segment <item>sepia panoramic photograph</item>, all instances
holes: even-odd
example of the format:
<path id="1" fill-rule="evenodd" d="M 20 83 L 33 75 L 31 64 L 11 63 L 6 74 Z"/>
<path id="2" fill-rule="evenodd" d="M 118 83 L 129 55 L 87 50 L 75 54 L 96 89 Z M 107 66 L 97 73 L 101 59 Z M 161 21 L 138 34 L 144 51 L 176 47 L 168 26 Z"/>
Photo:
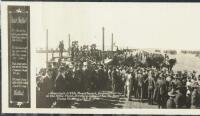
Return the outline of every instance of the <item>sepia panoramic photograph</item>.
<path id="1" fill-rule="evenodd" d="M 194 109 L 199 108 L 200 104 L 200 47 L 197 41 L 200 37 L 199 33 L 200 27 L 200 13 L 197 12 L 200 8 L 192 10 L 189 5 L 178 6 L 159 5 L 142 5 L 139 7 L 135 5 L 118 5 L 120 7 L 106 5 L 94 5 L 78 7 L 63 5 L 46 5 L 42 6 L 43 34 L 43 38 L 38 38 L 38 42 L 37 47 L 32 48 L 36 54 L 37 62 L 35 65 L 36 75 L 36 104 L 37 108 L 128 108 L 177 109 Z"/>
<path id="2" fill-rule="evenodd" d="M 10 79 L 2 78 L 2 85 L 10 88 L 2 89 L 2 93 L 6 93 L 7 97 L 3 96 L 2 104 L 6 103 L 8 108 L 32 108 L 35 112 L 38 109 L 44 112 L 48 111 L 52 112 L 57 110 L 76 109 L 145 109 L 200 109 L 200 43 L 200 4 L 173 4 L 165 3 L 161 4 L 121 3 L 56 3 L 56 4 L 45 2 L 47 3 L 36 3 L 20 5 L 3 5 L 4 15 L 8 17 L 8 39 L 2 41 L 3 50 L 8 50 L 8 53 L 2 52 L 3 59 L 2 66 L 8 63 L 9 65 L 3 69 L 3 75 Z M 24 111 L 33 112 L 29 109 Z M 3 33 L 7 32 L 3 29 Z M 7 37 L 3 34 L 3 38 Z M 12 111 L 7 109 L 4 111 Z M 6 59 L 8 54 L 8 61 Z"/>

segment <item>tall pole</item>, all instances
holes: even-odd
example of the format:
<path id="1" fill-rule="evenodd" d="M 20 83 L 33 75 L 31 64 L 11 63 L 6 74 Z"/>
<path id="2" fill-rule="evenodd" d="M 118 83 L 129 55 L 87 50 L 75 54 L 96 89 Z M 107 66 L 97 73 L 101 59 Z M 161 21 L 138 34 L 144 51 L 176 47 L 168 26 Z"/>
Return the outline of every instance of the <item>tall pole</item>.
<path id="1" fill-rule="evenodd" d="M 113 34 L 112 32 L 111 43 L 111 51 L 113 51 Z"/>
<path id="2" fill-rule="evenodd" d="M 46 69 L 48 66 L 48 28 L 46 31 Z"/>
<path id="3" fill-rule="evenodd" d="M 71 45 L 70 34 L 68 34 L 68 48 L 69 46 L 68 51 L 70 57 L 70 55 L 71 51 L 70 53 L 71 49 Z"/>
<path id="4" fill-rule="evenodd" d="M 113 40 L 113 34 L 112 32 L 111 41 L 111 52 L 112 58 L 114 56 L 113 49 L 114 45 Z"/>
<path id="5" fill-rule="evenodd" d="M 105 30 L 103 26 L 102 31 L 102 50 L 103 54 L 102 52 L 102 58 L 104 64 L 104 32 Z"/>

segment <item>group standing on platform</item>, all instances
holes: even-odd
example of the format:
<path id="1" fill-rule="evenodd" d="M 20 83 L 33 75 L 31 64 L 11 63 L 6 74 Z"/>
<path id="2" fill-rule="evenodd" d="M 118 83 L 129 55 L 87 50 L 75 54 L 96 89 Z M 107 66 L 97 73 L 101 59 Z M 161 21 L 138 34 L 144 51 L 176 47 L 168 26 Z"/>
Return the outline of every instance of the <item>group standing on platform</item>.
<path id="1" fill-rule="evenodd" d="M 133 102 L 137 99 L 138 101 L 142 103 L 147 101 L 150 105 L 158 105 L 158 108 L 199 108 L 200 104 L 200 75 L 197 75 L 195 71 L 191 72 L 187 71 L 173 71 L 172 68 L 160 67 L 160 68 L 153 66 L 147 66 L 125 65 L 112 65 L 100 63 L 92 64 L 87 64 L 87 62 L 83 62 L 78 64 L 75 64 L 71 67 L 67 65 L 52 65 L 45 69 L 41 69 L 37 77 L 37 92 L 40 96 L 44 97 L 50 92 L 95 92 L 97 93 L 101 91 L 113 91 L 113 93 L 118 92 L 126 96 L 128 101 Z"/>

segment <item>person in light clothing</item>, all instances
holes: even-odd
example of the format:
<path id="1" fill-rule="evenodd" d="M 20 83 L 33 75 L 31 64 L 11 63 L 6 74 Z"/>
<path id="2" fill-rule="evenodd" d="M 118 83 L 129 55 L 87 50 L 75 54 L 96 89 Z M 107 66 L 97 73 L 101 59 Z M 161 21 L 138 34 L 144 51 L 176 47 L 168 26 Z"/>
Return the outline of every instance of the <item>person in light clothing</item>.
<path id="1" fill-rule="evenodd" d="M 127 93 L 126 91 L 126 94 L 129 102 L 131 99 L 130 100 L 131 96 L 132 80 L 132 76 L 129 70 L 128 69 L 126 76 L 126 81 L 125 84 Z"/>

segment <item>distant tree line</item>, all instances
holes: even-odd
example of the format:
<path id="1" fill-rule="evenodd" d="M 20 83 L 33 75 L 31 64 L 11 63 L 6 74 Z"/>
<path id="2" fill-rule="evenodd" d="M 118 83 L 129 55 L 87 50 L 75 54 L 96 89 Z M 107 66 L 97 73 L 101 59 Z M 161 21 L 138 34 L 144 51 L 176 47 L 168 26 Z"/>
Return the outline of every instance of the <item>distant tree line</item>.
<path id="1" fill-rule="evenodd" d="M 164 50 L 164 53 L 174 55 L 178 54 L 177 53 L 177 51 L 175 50 Z"/>
<path id="2" fill-rule="evenodd" d="M 188 54 L 194 54 L 199 55 L 200 53 L 200 51 L 188 50 L 182 50 L 181 53 Z"/>

